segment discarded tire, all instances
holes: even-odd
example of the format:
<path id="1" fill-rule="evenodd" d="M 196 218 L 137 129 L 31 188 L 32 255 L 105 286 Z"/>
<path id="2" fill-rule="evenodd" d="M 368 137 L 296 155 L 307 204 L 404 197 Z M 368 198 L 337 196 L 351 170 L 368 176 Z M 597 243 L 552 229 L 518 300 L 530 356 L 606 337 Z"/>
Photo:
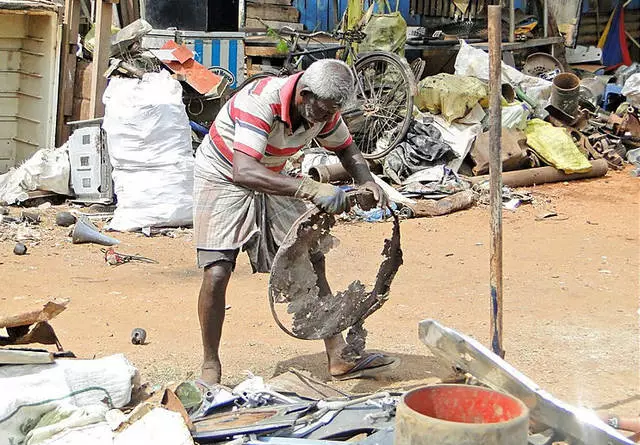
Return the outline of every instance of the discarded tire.
<path id="1" fill-rule="evenodd" d="M 14 247 L 14 249 L 13 251 L 15 255 L 25 255 L 27 252 L 27 247 L 22 243 L 18 242 Z"/>
<path id="2" fill-rule="evenodd" d="M 528 441 L 529 410 L 521 401 L 511 396 L 485 388 L 466 385 L 436 385 L 420 388 L 407 392 L 402 398 L 397 407 L 394 445 L 526 445 Z"/>
<path id="3" fill-rule="evenodd" d="M 145 343 L 147 334 L 145 330 L 141 328 L 134 328 L 131 334 L 131 340 L 132 344 L 137 345 L 141 345 Z"/>

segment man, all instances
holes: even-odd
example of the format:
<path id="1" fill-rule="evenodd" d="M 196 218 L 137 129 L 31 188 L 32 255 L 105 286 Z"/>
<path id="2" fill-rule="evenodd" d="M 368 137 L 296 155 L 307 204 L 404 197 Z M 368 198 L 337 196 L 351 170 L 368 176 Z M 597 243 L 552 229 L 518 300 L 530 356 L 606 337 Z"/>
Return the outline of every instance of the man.
<path id="1" fill-rule="evenodd" d="M 204 270 L 198 305 L 204 356 L 201 378 L 197 382 L 205 388 L 221 381 L 221 365 L 218 352 L 225 311 L 226 290 L 240 248 L 248 252 L 254 272 L 268 272 L 277 249 L 295 220 L 307 209 L 307 201 L 330 213 L 341 213 L 349 207 L 345 191 L 332 185 L 319 183 L 308 178 L 300 179 L 280 174 L 288 157 L 297 152 L 314 138 L 327 149 L 336 153 L 342 164 L 360 186 L 371 191 L 381 207 L 387 205 L 386 195 L 374 181 L 366 163 L 353 141 L 339 111 L 353 93 L 354 80 L 349 66 L 339 60 L 316 61 L 304 72 L 285 78 L 272 77 L 258 80 L 246 86 L 224 105 L 196 154 L 194 194 L 194 233 L 198 265 Z M 354 361 L 342 356 L 346 343 L 340 334 L 324 340 L 330 374 L 337 378 L 359 377 L 388 368 L 395 360 L 380 354 L 371 354 Z M 324 295 L 331 293 L 325 276 L 323 255 L 316 254 L 312 260 L 317 273 L 319 290 Z"/>

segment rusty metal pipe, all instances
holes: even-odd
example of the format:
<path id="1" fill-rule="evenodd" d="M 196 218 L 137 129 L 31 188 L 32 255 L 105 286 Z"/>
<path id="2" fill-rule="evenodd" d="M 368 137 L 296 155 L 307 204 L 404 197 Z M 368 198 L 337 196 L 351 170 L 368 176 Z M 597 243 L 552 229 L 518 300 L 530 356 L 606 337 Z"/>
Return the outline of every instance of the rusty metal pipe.
<path id="1" fill-rule="evenodd" d="M 604 176 L 608 170 L 608 165 L 606 160 L 602 159 L 591 161 L 592 168 L 591 171 L 584 173 L 567 174 L 553 167 L 543 167 L 507 172 L 503 173 L 503 184 L 510 187 L 525 187 L 547 183 L 576 180 L 581 179 L 586 179 Z M 466 178 L 473 184 L 477 184 L 485 181 L 489 179 L 488 175 L 480 176 Z"/>
<path id="2" fill-rule="evenodd" d="M 319 165 L 309 168 L 309 175 L 313 180 L 325 183 L 330 182 L 339 181 L 343 181 L 351 179 L 350 175 L 339 162 L 338 164 Z"/>
<path id="3" fill-rule="evenodd" d="M 501 103 L 502 81 L 501 70 L 502 58 L 501 5 L 489 5 L 488 10 L 489 63 L 490 119 L 490 151 L 489 155 L 490 181 L 491 231 L 490 254 L 490 328 L 491 348 L 495 354 L 504 357 L 504 351 L 502 345 L 502 305 L 503 288 L 502 273 L 503 256 L 502 239 L 502 192 L 501 129 Z"/>

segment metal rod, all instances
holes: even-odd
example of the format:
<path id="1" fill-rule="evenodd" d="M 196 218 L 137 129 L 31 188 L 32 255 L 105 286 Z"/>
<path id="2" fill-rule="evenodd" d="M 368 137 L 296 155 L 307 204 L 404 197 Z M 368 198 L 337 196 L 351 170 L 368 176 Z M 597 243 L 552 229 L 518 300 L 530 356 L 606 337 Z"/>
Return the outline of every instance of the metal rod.
<path id="1" fill-rule="evenodd" d="M 489 5 L 488 11 L 489 75 L 490 97 L 490 196 L 491 218 L 490 266 L 491 326 L 491 345 L 493 352 L 504 358 L 504 351 L 502 345 L 502 298 L 503 294 L 502 277 L 502 177 L 501 144 L 501 63 L 502 56 L 501 41 L 501 5 Z"/>
<path id="2" fill-rule="evenodd" d="M 543 0 L 543 37 L 548 37 L 548 27 L 549 19 L 548 21 L 549 15 L 548 4 L 548 0 Z"/>
<path id="3" fill-rule="evenodd" d="M 509 5 L 509 42 L 514 42 L 515 40 L 515 0 L 510 0 Z"/>

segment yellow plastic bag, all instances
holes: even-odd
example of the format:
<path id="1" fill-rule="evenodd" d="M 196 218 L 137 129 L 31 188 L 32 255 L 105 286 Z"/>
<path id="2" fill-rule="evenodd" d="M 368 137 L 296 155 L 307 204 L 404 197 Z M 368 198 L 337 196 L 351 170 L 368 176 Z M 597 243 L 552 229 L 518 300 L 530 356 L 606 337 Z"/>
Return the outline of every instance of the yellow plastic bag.
<path id="1" fill-rule="evenodd" d="M 592 167 L 590 163 L 582 152 L 580 152 L 569 133 L 563 128 L 555 127 L 551 124 L 540 119 L 533 119 L 528 122 L 525 132 L 527 137 L 527 144 L 547 163 L 568 174 L 575 173 L 581 173 L 590 171 Z"/>
<path id="2" fill-rule="evenodd" d="M 416 106 L 422 111 L 428 111 L 435 114 L 441 113 L 448 122 L 463 117 L 480 101 L 488 96 L 488 86 L 478 79 L 474 77 L 459 76 L 443 73 L 427 77 L 418 83 L 418 93 L 414 100 Z"/>
<path id="3" fill-rule="evenodd" d="M 360 44 L 358 48 L 360 52 L 383 51 L 389 51 L 404 57 L 407 28 L 406 22 L 398 10 L 399 0 L 396 1 L 396 10 L 392 11 L 387 0 L 378 3 L 382 9 L 382 13 L 373 14 L 362 30 L 367 35 Z M 384 13 L 385 5 L 388 13 Z"/>

